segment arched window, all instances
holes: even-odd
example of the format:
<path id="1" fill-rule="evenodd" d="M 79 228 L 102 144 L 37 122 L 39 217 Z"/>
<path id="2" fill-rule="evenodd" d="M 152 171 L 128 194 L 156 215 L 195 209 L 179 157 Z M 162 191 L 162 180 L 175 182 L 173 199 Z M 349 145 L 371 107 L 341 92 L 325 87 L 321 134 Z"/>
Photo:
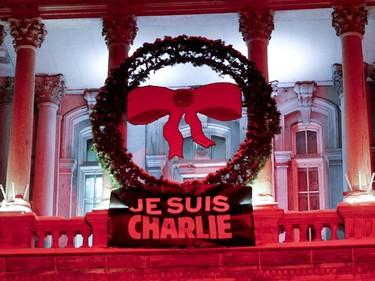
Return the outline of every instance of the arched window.
<path id="1" fill-rule="evenodd" d="M 93 208 L 98 207 L 102 199 L 103 187 L 103 177 L 102 170 L 100 166 L 96 152 L 93 149 L 93 142 L 92 138 L 91 127 L 83 129 L 80 133 L 78 149 L 79 149 L 79 164 L 78 168 L 77 207 L 77 211 L 78 215 L 83 215 L 92 210 Z"/>
<path id="2" fill-rule="evenodd" d="M 323 155 L 322 150 L 322 137 L 321 128 L 318 124 L 310 123 L 298 123 L 292 127 L 291 133 L 292 147 L 292 190 L 290 200 L 291 209 L 301 211 L 308 211 L 321 209 L 325 209 L 325 195 L 324 184 L 325 180 Z"/>

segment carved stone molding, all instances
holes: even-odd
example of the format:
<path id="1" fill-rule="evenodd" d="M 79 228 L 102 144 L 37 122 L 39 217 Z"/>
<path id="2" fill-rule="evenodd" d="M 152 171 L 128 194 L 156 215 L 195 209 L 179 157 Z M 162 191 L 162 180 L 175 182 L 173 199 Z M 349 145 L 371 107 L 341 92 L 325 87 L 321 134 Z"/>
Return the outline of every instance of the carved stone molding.
<path id="1" fill-rule="evenodd" d="M 336 148 L 334 149 L 327 149 L 326 154 L 324 158 L 325 159 L 327 164 L 331 166 L 336 165 L 342 165 L 342 149 L 340 148 Z"/>
<path id="2" fill-rule="evenodd" d="M 60 172 L 60 174 L 73 174 L 77 167 L 77 163 L 78 164 L 76 159 L 66 158 L 60 158 L 59 166 Z"/>
<path id="3" fill-rule="evenodd" d="M 332 76 L 333 84 L 340 96 L 344 93 L 343 84 L 343 73 L 342 64 L 337 64 L 337 63 L 332 65 Z M 366 79 L 370 79 L 371 80 L 374 85 L 375 83 L 375 63 L 372 65 L 365 63 L 364 64 L 364 74 Z"/>
<path id="4" fill-rule="evenodd" d="M 8 77 L 0 77 L 0 105 L 3 105 L 12 103 L 13 94 L 14 82 L 14 78 Z"/>
<path id="5" fill-rule="evenodd" d="M 332 15 L 332 26 L 335 28 L 337 36 L 340 36 L 348 32 L 355 32 L 364 35 L 365 31 L 365 25 L 368 23 L 367 18 L 367 12 L 365 4 L 360 5 L 342 6 L 335 6 Z"/>
<path id="6" fill-rule="evenodd" d="M 64 76 L 61 74 L 50 75 L 46 74 L 38 74 L 35 78 L 35 100 L 37 104 L 45 102 L 55 103 L 53 104 L 59 105 L 62 100 L 66 90 Z"/>
<path id="7" fill-rule="evenodd" d="M 343 73 L 342 66 L 343 65 L 335 63 L 337 64 L 333 64 L 332 69 L 332 74 L 333 84 L 340 96 L 341 95 L 342 95 L 344 91 L 343 88 Z"/>
<path id="8" fill-rule="evenodd" d="M 129 15 L 125 16 L 107 16 L 103 17 L 103 25 L 102 34 L 105 38 L 105 40 L 107 45 L 116 44 L 124 44 L 124 43 L 129 45 L 133 44 L 133 42 L 138 30 L 136 22 L 136 17 L 133 15 Z"/>
<path id="9" fill-rule="evenodd" d="M 42 23 L 41 18 L 25 19 L 18 19 L 10 18 L 9 21 L 10 25 L 11 33 L 10 33 L 13 38 L 13 45 L 16 50 L 22 46 L 31 46 L 36 48 L 40 48 L 44 40 L 47 33 L 45 29 L 45 25 Z"/>
<path id="10" fill-rule="evenodd" d="M 272 91 L 271 96 L 274 97 L 278 95 L 278 86 L 279 82 L 278 80 L 274 80 L 274 81 L 269 82 L 272 88 Z"/>
<path id="11" fill-rule="evenodd" d="M 294 88 L 294 92 L 297 94 L 298 104 L 300 107 L 300 111 L 302 118 L 302 122 L 305 123 L 309 123 L 310 121 L 311 110 L 313 94 L 316 89 L 316 83 L 313 81 L 307 81 L 299 82 L 299 81 L 295 83 Z"/>
<path id="12" fill-rule="evenodd" d="M 0 25 L 0 45 L 2 45 L 6 35 L 6 33 L 4 29 L 4 26 L 2 25 Z"/>
<path id="13" fill-rule="evenodd" d="M 271 40 L 271 34 L 274 29 L 274 19 L 273 14 L 274 14 L 272 10 L 267 9 L 265 10 L 243 11 L 239 13 L 239 31 L 242 33 L 243 39 L 246 42 L 252 39 L 257 38 L 261 38 L 267 40 Z"/>
<path id="14" fill-rule="evenodd" d="M 274 152 L 275 158 L 275 164 L 277 167 L 280 166 L 288 166 L 290 161 L 291 161 L 292 151 L 276 151 Z"/>
<path id="15" fill-rule="evenodd" d="M 88 111 L 91 111 L 93 106 L 96 104 L 96 97 L 97 95 L 99 90 L 97 89 L 86 89 L 84 92 L 84 99 L 86 100 L 87 104 Z"/>
<path id="16" fill-rule="evenodd" d="M 301 106 L 311 107 L 313 94 L 316 89 L 316 83 L 313 81 L 302 81 L 304 82 L 297 81 L 294 86 L 294 90 L 297 95 L 298 100 L 298 104 Z"/>

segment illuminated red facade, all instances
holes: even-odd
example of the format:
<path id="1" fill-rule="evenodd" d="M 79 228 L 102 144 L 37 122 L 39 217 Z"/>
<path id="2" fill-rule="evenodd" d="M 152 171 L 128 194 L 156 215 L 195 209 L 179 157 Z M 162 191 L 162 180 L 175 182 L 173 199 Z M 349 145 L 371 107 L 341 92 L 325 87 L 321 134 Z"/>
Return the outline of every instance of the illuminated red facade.
<path id="1" fill-rule="evenodd" d="M 3 200 L 0 215 L 0 280 L 319 280 L 375 280 L 374 264 L 375 204 L 373 200 L 374 162 L 375 24 L 374 1 L 256 1 L 252 3 L 244 1 L 92 1 L 12 1 L 0 1 L 1 30 L 0 77 L 0 181 L 4 189 L 0 196 Z M 58 39 L 68 25 L 77 38 L 96 24 L 101 26 L 102 42 L 107 51 L 105 76 L 133 52 L 132 45 L 141 45 L 142 29 L 152 18 L 157 25 L 144 28 L 151 34 L 161 32 L 159 19 L 164 22 L 185 24 L 205 17 L 210 19 L 206 24 L 219 26 L 213 36 L 221 37 L 222 18 L 236 21 L 236 36 L 241 39 L 240 51 L 253 61 L 273 88 L 273 96 L 281 115 L 281 133 L 274 138 L 272 155 L 253 184 L 255 246 L 230 248 L 218 247 L 186 249 L 112 248 L 107 246 L 108 218 L 107 209 L 112 188 L 110 176 L 102 172 L 96 154 L 91 149 L 93 144 L 89 115 L 102 82 L 90 84 L 78 81 L 80 77 L 61 71 L 50 53 L 48 36 L 72 58 L 75 54 L 74 43 Z M 175 156 L 168 159 L 168 145 L 162 134 L 162 127 L 168 121 L 164 117 L 153 123 L 138 127 L 124 122 L 120 129 L 137 165 L 154 175 L 181 181 L 202 177 L 224 165 L 245 137 L 246 117 L 222 123 L 206 115 L 200 119 L 203 133 L 217 143 L 216 147 L 196 146 L 186 123 L 180 122 L 184 159 Z M 328 68 L 332 76 L 325 81 L 301 75 L 302 80 L 286 80 L 282 74 L 294 72 L 294 65 L 301 74 L 308 67 L 296 51 L 291 58 L 281 51 L 283 39 L 289 48 L 304 41 L 316 52 L 321 73 Z M 189 86 L 196 91 L 201 84 L 178 85 L 177 72 L 165 85 L 163 72 L 151 82 L 175 89 Z M 319 26 L 329 27 L 334 39 L 323 32 L 319 37 L 293 38 L 302 23 L 310 28 L 306 33 L 317 35 Z M 318 49 L 321 37 L 335 40 L 336 50 Z M 318 55 L 325 52 L 337 55 L 339 59 L 328 64 Z M 98 47 L 93 40 L 91 47 L 80 54 L 82 59 Z M 279 36 L 278 30 L 290 31 L 284 39 Z M 281 49 L 277 63 L 274 55 L 277 48 Z M 186 79 L 195 74 L 191 70 Z"/>

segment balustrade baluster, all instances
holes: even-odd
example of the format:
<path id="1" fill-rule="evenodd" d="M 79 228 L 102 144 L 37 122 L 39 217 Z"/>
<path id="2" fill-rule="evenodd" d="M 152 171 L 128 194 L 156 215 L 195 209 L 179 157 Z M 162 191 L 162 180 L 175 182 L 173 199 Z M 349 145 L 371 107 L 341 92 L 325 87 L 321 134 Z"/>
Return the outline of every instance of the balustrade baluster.
<path id="1" fill-rule="evenodd" d="M 290 224 L 286 224 L 285 226 L 284 224 L 285 234 L 285 242 L 293 242 L 293 226 Z"/>
<path id="2" fill-rule="evenodd" d="M 36 233 L 38 241 L 37 239 L 37 248 L 44 248 L 44 238 L 46 237 L 46 233 L 43 231 L 37 231 Z"/>
<path id="3" fill-rule="evenodd" d="M 59 248 L 59 241 L 60 235 L 60 231 L 53 231 L 52 234 L 52 248 Z"/>
<path id="4" fill-rule="evenodd" d="M 74 246 L 74 238 L 76 235 L 75 231 L 67 231 L 66 234 L 68 239 L 67 240 L 67 246 L 65 247 L 69 248 L 73 248 Z"/>
<path id="5" fill-rule="evenodd" d="M 311 240 L 309 239 L 310 237 L 310 231 L 309 231 L 310 229 L 307 224 L 300 224 L 300 242 L 305 242 Z"/>
<path id="6" fill-rule="evenodd" d="M 338 225 L 335 223 L 330 225 L 331 233 L 331 240 L 338 240 L 337 232 L 338 230 Z"/>
<path id="7" fill-rule="evenodd" d="M 322 236 L 322 234 L 323 224 L 315 224 L 314 226 L 315 232 L 316 238 L 315 236 L 315 241 L 323 241 Z"/>
<path id="8" fill-rule="evenodd" d="M 89 238 L 91 233 L 89 232 L 91 231 L 81 231 L 82 239 L 83 239 L 82 246 L 80 247 L 87 248 L 89 247 Z"/>

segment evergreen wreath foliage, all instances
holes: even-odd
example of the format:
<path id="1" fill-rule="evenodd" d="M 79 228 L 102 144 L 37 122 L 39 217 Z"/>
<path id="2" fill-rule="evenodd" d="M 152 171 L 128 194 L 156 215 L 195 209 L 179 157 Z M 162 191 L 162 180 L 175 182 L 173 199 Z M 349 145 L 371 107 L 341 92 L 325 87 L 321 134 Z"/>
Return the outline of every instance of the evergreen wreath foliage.
<path id="1" fill-rule="evenodd" d="M 105 84 L 100 90 L 97 96 L 97 102 L 91 113 L 91 120 L 94 144 L 102 165 L 115 179 L 120 187 L 128 188 L 145 186 L 182 187 L 186 185 L 213 184 L 247 184 L 253 180 L 271 153 L 271 141 L 274 135 L 280 133 L 279 121 L 280 115 L 276 108 L 275 100 L 271 97 L 272 88 L 265 80 L 260 71 L 256 69 L 255 64 L 229 45 L 225 45 L 222 40 L 211 40 L 201 37 L 190 37 L 183 35 L 175 38 L 169 37 L 158 39 L 153 43 L 146 43 L 135 52 L 121 64 L 113 69 Z M 243 94 L 243 105 L 247 110 L 248 125 L 245 139 L 226 166 L 213 173 L 208 174 L 205 179 L 179 183 L 162 178 L 158 179 L 145 171 L 132 161 L 132 156 L 124 146 L 119 127 L 127 110 L 127 96 L 130 91 L 146 81 L 151 73 L 165 67 L 188 63 L 196 67 L 207 65 L 220 75 L 229 75 L 241 89 Z"/>

